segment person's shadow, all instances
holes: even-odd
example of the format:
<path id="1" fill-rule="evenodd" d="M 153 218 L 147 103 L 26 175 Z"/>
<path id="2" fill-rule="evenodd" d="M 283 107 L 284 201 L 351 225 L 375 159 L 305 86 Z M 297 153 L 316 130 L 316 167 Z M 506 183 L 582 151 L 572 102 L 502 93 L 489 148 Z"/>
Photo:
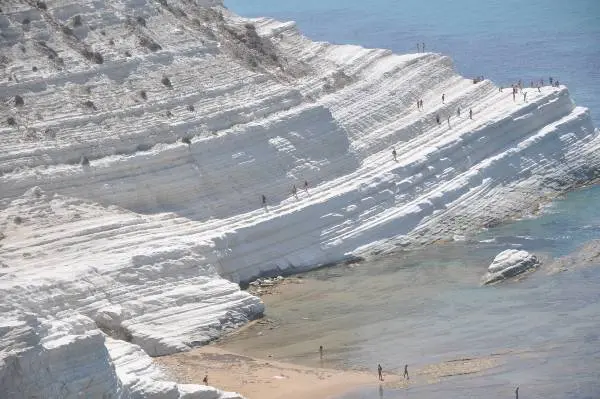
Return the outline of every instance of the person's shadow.
<path id="1" fill-rule="evenodd" d="M 379 399 L 383 399 L 384 395 L 383 387 L 380 383 L 378 390 L 379 395 Z"/>

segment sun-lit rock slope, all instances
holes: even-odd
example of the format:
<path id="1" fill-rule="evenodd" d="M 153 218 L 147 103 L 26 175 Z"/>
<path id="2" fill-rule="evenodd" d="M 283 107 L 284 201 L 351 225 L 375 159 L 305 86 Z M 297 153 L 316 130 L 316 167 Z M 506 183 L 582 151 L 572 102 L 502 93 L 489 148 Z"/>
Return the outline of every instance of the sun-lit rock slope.
<path id="1" fill-rule="evenodd" d="M 566 87 L 527 88 L 513 100 L 510 88 L 502 91 L 489 80 L 476 83 L 455 73 L 450 57 L 432 53 L 396 55 L 389 51 L 309 41 L 296 30 L 294 23 L 236 17 L 217 0 L 5 0 L 0 2 L 0 305 L 0 378 L 35 391 L 34 380 L 18 382 L 12 362 L 33 354 L 40 363 L 29 363 L 31 373 L 53 362 L 51 352 L 82 345 L 98 354 L 90 364 L 100 370 L 92 383 L 74 371 L 49 370 L 48 380 L 64 380 L 74 393 L 85 383 L 113 396 L 216 397 L 229 394 L 193 392 L 194 387 L 181 388 L 141 366 L 128 366 L 128 351 L 160 355 L 202 344 L 262 314 L 263 304 L 231 282 L 246 281 L 261 274 L 304 269 L 341 260 L 353 254 L 450 239 L 536 209 L 540 202 L 595 178 L 600 159 L 598 131 L 593 128 L 587 108 L 575 106 Z M 59 328 L 62 337 L 45 344 Z M 416 100 L 423 99 L 423 110 L 417 109 Z M 87 355 L 77 352 L 83 364 Z"/>

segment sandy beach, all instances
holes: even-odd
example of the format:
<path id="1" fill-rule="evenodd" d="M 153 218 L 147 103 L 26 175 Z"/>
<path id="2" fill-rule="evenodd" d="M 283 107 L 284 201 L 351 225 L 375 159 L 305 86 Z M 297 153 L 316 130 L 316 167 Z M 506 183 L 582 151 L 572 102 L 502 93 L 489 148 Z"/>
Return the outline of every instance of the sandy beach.
<path id="1" fill-rule="evenodd" d="M 336 396 L 360 387 L 379 384 L 376 373 L 372 373 L 307 367 L 293 364 L 249 357 L 233 353 L 211 345 L 188 352 L 154 359 L 158 364 L 162 365 L 173 378 L 182 383 L 202 383 L 202 379 L 207 375 L 209 384 L 223 390 L 239 392 L 249 399 L 282 399 L 327 398 Z M 401 378 L 395 375 L 386 374 L 382 384 L 401 384 Z"/>
<path id="2" fill-rule="evenodd" d="M 413 374 L 411 380 L 405 380 L 402 376 L 384 372 L 384 381 L 378 381 L 376 370 L 372 372 L 309 367 L 276 361 L 245 356 L 231 352 L 213 345 L 210 345 L 187 352 L 156 358 L 155 361 L 160 365 L 176 380 L 181 383 L 201 383 L 206 374 L 210 385 L 228 391 L 234 391 L 240 393 L 249 399 L 279 399 L 334 398 L 358 388 L 372 387 L 392 388 L 396 389 L 416 385 L 436 383 L 443 378 L 485 371 L 501 364 L 500 354 L 482 358 L 456 359 L 433 365 L 428 365 L 417 370 L 409 370 Z"/>

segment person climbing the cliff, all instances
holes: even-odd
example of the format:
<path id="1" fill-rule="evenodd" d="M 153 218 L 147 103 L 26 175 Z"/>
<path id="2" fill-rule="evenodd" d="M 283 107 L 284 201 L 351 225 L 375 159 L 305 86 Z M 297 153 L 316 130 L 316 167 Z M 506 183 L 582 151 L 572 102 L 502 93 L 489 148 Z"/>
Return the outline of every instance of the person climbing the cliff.
<path id="1" fill-rule="evenodd" d="M 440 119 L 440 118 L 439 114 L 436 114 L 436 121 L 439 126 L 441 124 Z"/>
<path id="2" fill-rule="evenodd" d="M 296 185 L 295 187 L 295 183 L 292 188 L 292 193 L 296 199 L 298 199 L 297 190 Z"/>
<path id="3" fill-rule="evenodd" d="M 473 113 L 472 109 L 469 109 L 469 117 L 472 121 L 473 117 L 472 119 Z"/>
<path id="4" fill-rule="evenodd" d="M 446 93 L 442 94 L 442 102 L 444 105 L 445 101 L 445 94 Z"/>
<path id="5" fill-rule="evenodd" d="M 378 377 L 380 381 L 381 381 L 385 380 L 383 378 L 382 370 L 383 371 L 382 367 L 379 363 L 378 365 Z"/>
<path id="6" fill-rule="evenodd" d="M 409 380 L 408 367 L 408 366 L 406 363 L 404 370 L 404 378 L 407 380 Z"/>
<path id="7" fill-rule="evenodd" d="M 395 149 L 396 148 L 394 148 L 393 147 L 392 154 L 394 161 L 398 162 L 397 161 L 397 153 Z"/>

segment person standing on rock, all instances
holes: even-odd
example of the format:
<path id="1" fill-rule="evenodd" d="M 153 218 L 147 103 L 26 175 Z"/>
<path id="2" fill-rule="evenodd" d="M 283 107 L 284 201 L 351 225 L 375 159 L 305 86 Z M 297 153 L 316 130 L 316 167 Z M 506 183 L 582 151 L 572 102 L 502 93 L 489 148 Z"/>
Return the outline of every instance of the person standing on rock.
<path id="1" fill-rule="evenodd" d="M 296 185 L 295 187 L 295 183 L 292 188 L 292 193 L 296 199 L 298 199 L 297 190 Z"/>
<path id="2" fill-rule="evenodd" d="M 442 94 L 442 102 L 444 105 L 445 101 L 445 94 L 446 93 Z"/>
<path id="3" fill-rule="evenodd" d="M 523 92 L 523 101 L 526 102 L 527 100 L 526 101 L 527 92 Z"/>
<path id="4" fill-rule="evenodd" d="M 450 115 L 448 115 L 447 118 L 448 127 L 451 128 L 450 121 Z"/>
<path id="5" fill-rule="evenodd" d="M 407 380 L 409 380 L 408 367 L 408 366 L 406 363 L 404 370 L 404 378 Z"/>
<path id="6" fill-rule="evenodd" d="M 460 107 L 460 105 L 457 109 L 457 116 L 460 117 L 461 112 Z"/>
<path id="7" fill-rule="evenodd" d="M 308 183 L 306 179 L 304 182 L 304 189 L 307 194 L 308 194 Z"/>
<path id="8" fill-rule="evenodd" d="M 379 363 L 378 365 L 378 377 L 380 381 L 381 381 L 385 380 L 383 378 L 382 370 L 383 370 L 381 365 Z"/>
<path id="9" fill-rule="evenodd" d="M 398 162 L 397 161 L 397 153 L 395 149 L 396 148 L 393 148 L 392 153 L 394 161 Z"/>
<path id="10" fill-rule="evenodd" d="M 472 121 L 473 117 L 472 119 L 473 113 L 472 109 L 469 109 L 469 117 Z"/>

